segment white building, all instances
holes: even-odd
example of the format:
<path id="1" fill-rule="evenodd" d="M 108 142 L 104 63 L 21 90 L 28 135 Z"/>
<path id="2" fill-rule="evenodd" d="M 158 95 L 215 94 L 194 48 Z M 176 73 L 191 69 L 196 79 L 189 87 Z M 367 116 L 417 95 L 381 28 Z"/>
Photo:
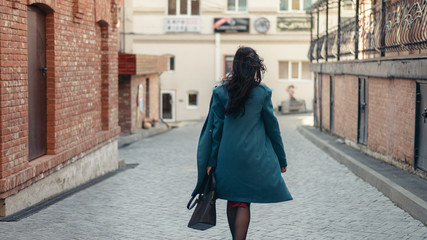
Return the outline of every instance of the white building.
<path id="1" fill-rule="evenodd" d="M 125 0 L 123 12 L 122 36 L 121 49 L 127 53 L 162 55 L 170 56 L 170 71 L 161 75 L 161 96 L 162 108 L 161 115 L 164 120 L 175 121 L 191 120 L 204 118 L 207 113 L 212 89 L 221 79 L 225 74 L 232 61 L 232 57 L 239 46 L 249 46 L 253 48 L 264 58 L 267 69 L 263 82 L 273 89 L 273 104 L 277 107 L 282 101 L 290 99 L 286 89 L 292 84 L 295 88 L 295 99 L 304 100 L 308 111 L 312 110 L 313 88 L 307 56 L 310 39 L 310 19 L 304 10 L 312 0 L 149 0 Z M 217 27 L 214 31 L 214 22 Z"/>

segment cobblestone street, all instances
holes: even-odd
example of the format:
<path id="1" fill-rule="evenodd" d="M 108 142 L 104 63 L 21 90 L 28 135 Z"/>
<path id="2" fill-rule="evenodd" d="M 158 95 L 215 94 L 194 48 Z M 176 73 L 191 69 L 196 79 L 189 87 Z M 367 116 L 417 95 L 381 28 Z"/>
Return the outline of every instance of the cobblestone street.
<path id="1" fill-rule="evenodd" d="M 180 239 L 230 239 L 225 211 L 226 201 L 217 200 L 217 226 L 204 232 L 193 230 L 186 227 L 192 212 L 185 209 L 196 180 L 196 145 L 203 122 L 192 122 L 186 125 L 157 136 L 147 138 L 120 149 L 120 158 L 130 164 L 135 163 L 139 164 L 136 168 L 127 170 L 99 183 L 18 222 L 0 222 L 0 239 L 92 239 Z M 289 202 L 276 204 L 251 204 L 252 220 L 249 228 L 248 239 L 391 239 L 427 239 L 427 228 L 419 221 L 414 219 L 373 187 L 366 183 L 312 144 L 296 131 L 296 126 L 303 124 L 310 124 L 311 114 L 279 116 L 279 119 L 288 159 L 288 172 L 283 175 L 295 200 Z"/>

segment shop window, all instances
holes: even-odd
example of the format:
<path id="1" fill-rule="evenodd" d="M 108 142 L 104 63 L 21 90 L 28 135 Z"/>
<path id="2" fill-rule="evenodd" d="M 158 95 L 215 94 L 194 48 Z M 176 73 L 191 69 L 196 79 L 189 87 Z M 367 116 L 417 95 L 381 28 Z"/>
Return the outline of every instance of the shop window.
<path id="1" fill-rule="evenodd" d="M 200 15 L 200 0 L 168 0 L 168 14 L 171 15 L 182 15 L 187 16 L 196 15 Z"/>
<path id="2" fill-rule="evenodd" d="M 228 0 L 227 6 L 227 10 L 233 12 L 246 12 L 247 10 L 247 0 Z"/>
<path id="3" fill-rule="evenodd" d="M 190 91 L 188 94 L 188 107 L 191 108 L 197 108 L 198 106 L 198 92 L 196 91 Z"/>

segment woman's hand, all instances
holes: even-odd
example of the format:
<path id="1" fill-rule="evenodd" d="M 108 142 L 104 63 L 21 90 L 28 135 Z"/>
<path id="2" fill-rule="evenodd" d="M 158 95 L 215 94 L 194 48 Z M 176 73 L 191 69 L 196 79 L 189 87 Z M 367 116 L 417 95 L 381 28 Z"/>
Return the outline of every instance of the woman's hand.
<path id="1" fill-rule="evenodd" d="M 287 171 L 287 167 L 282 167 L 281 169 L 281 173 L 283 173 Z"/>
<path id="2" fill-rule="evenodd" d="M 211 168 L 213 167 L 209 166 L 205 169 L 207 170 L 207 175 L 209 175 L 211 170 L 213 169 Z"/>

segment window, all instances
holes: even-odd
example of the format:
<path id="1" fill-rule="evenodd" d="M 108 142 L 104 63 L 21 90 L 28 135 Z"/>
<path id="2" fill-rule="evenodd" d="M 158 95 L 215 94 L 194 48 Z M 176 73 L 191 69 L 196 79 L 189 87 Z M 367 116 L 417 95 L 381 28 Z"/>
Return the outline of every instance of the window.
<path id="1" fill-rule="evenodd" d="M 304 10 L 308 9 L 311 5 L 312 4 L 312 0 L 303 0 L 303 10 Z"/>
<path id="2" fill-rule="evenodd" d="M 247 0 L 228 0 L 227 6 L 227 10 L 233 12 L 246 12 L 247 10 Z"/>
<path id="3" fill-rule="evenodd" d="M 298 79 L 299 77 L 299 62 L 292 62 L 291 66 L 291 70 L 290 72 L 292 73 L 291 76 L 292 79 Z"/>
<path id="4" fill-rule="evenodd" d="M 288 0 L 280 0 L 280 11 L 287 11 L 289 8 Z"/>
<path id="5" fill-rule="evenodd" d="M 305 10 L 312 5 L 312 0 L 280 0 L 280 5 L 279 7 L 280 11 L 301 11 Z"/>
<path id="6" fill-rule="evenodd" d="M 304 79 L 311 79 L 311 75 L 310 68 L 309 69 L 310 63 L 308 62 L 302 62 L 302 74 L 301 78 Z"/>
<path id="7" fill-rule="evenodd" d="M 196 91 L 191 91 L 189 92 L 188 93 L 188 103 L 187 107 L 190 108 L 197 108 L 198 106 L 198 92 Z"/>
<path id="8" fill-rule="evenodd" d="M 200 0 L 168 0 L 168 14 L 171 15 L 200 15 Z"/>
<path id="9" fill-rule="evenodd" d="M 169 71 L 175 71 L 175 58 L 174 56 L 170 56 L 169 59 Z"/>
<path id="10" fill-rule="evenodd" d="M 293 61 L 279 61 L 279 79 L 282 80 L 290 80 L 288 79 L 297 80 L 310 80 L 311 78 L 311 73 L 309 67 L 309 62 Z"/>
<path id="11" fill-rule="evenodd" d="M 292 10 L 300 10 L 300 0 L 292 0 Z"/>
<path id="12" fill-rule="evenodd" d="M 279 63 L 279 79 L 287 79 L 289 78 L 288 73 L 289 66 L 288 68 L 288 66 L 289 62 L 281 61 Z"/>

